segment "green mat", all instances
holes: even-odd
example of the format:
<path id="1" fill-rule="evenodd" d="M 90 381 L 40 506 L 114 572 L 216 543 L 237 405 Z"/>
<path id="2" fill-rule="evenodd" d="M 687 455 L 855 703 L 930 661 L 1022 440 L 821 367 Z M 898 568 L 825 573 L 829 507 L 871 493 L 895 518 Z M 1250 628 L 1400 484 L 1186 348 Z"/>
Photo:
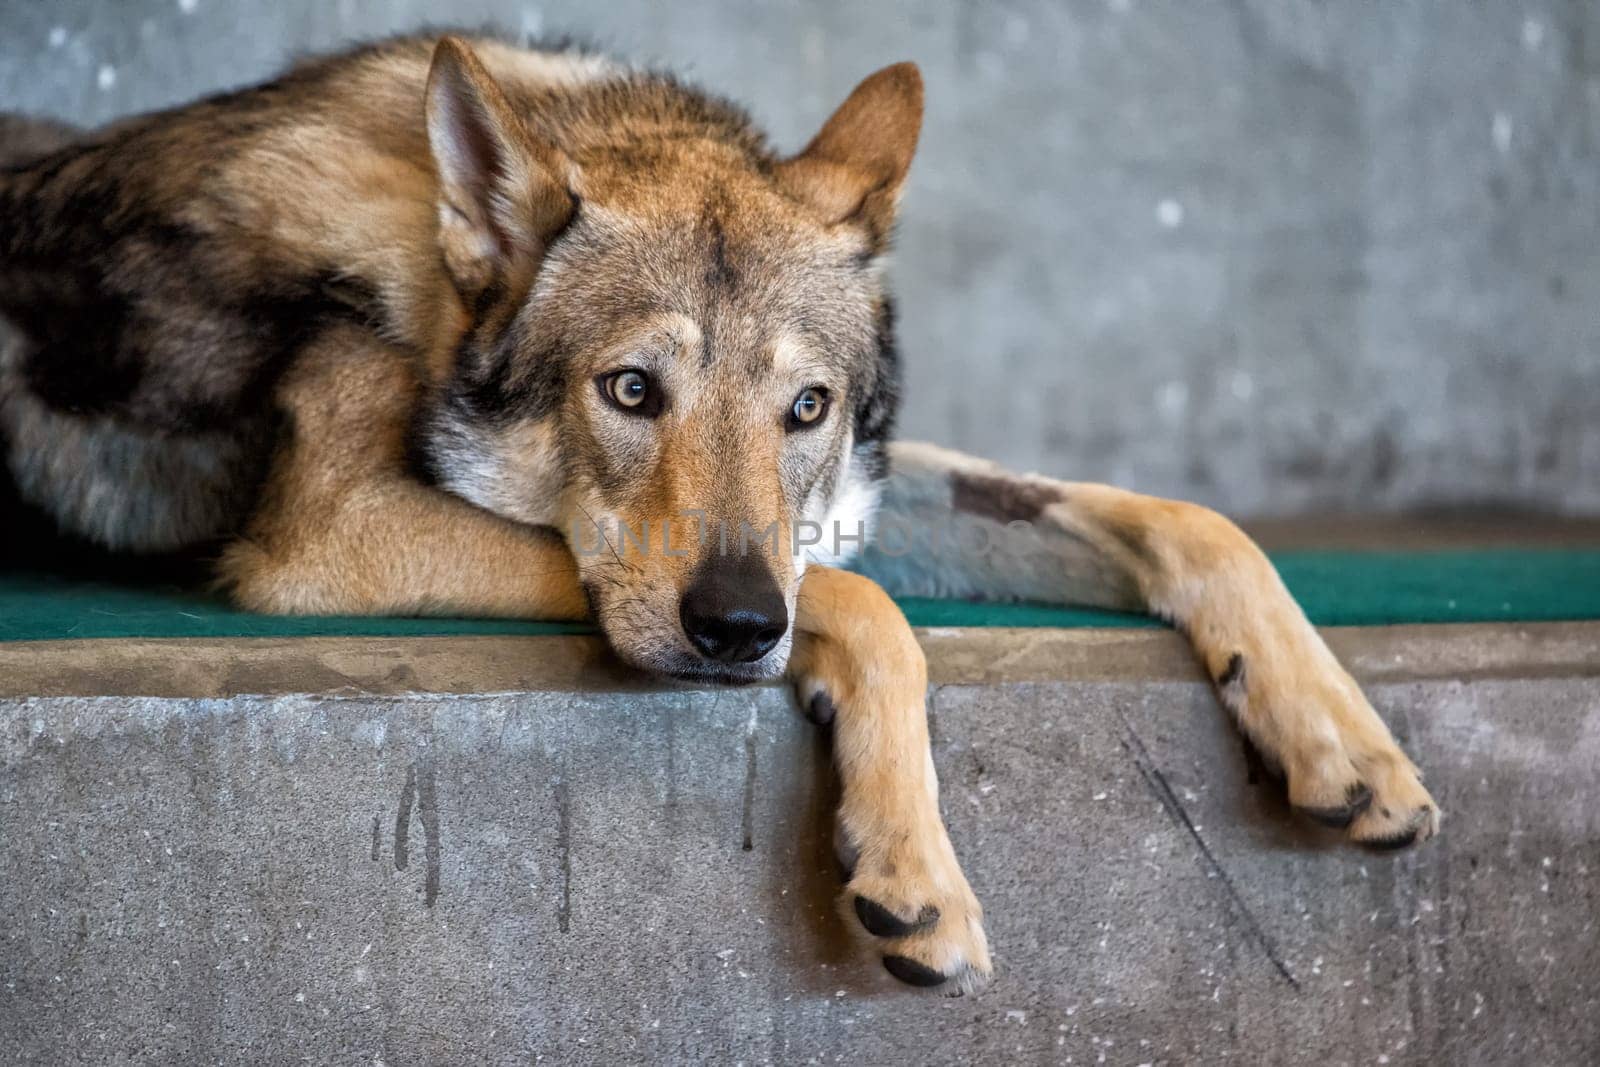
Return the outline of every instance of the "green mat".
<path id="1" fill-rule="evenodd" d="M 1600 550 L 1485 550 L 1422 552 L 1280 552 L 1273 560 L 1312 621 L 1320 625 L 1373 625 L 1410 623 L 1600 619 Z M 0 574 L 0 641 L 94 638 L 505 635 L 590 633 L 588 625 L 487 619 L 263 616 L 235 611 L 216 598 L 181 589 L 108 585 L 23 574 Z M 908 597 L 900 602 L 909 620 L 918 626 L 1148 627 L 1161 625 L 1143 616 L 1031 604 L 988 604 Z"/>

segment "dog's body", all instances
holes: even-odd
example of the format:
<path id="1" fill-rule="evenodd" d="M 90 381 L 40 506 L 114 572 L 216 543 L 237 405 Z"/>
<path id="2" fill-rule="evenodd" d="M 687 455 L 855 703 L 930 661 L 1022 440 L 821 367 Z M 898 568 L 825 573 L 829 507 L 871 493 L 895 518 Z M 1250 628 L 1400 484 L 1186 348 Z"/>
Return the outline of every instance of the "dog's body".
<path id="1" fill-rule="evenodd" d="M 890 67 L 864 82 L 798 157 L 775 156 L 739 111 L 666 79 L 576 51 L 521 49 L 491 39 L 405 38 L 306 65 L 269 85 L 129 122 L 73 142 L 39 126 L 0 126 L 13 166 L 0 172 L 0 309 L 18 335 L 0 346 L 0 437 L 11 494 L 46 513 L 64 533 L 122 552 L 223 543 L 219 575 L 241 605 L 274 612 L 446 612 L 596 619 L 622 657 L 654 672 L 713 681 L 750 681 L 788 670 L 813 718 L 831 720 L 844 790 L 839 827 L 853 910 L 902 980 L 970 989 L 990 971 L 980 914 L 941 824 L 923 712 L 926 668 L 903 619 L 877 583 L 836 569 L 877 514 L 905 543 L 864 560 L 895 591 L 1075 602 L 1152 611 L 1183 627 L 1240 725 L 1286 776 L 1294 803 L 1367 843 L 1403 844 L 1432 834 L 1438 814 L 1407 759 L 1247 539 L 1214 512 L 1103 488 L 1020 476 L 929 446 L 889 445 L 899 374 L 880 262 L 921 120 L 921 83 L 913 66 Z M 730 530 L 759 539 L 771 553 L 727 551 Z"/>

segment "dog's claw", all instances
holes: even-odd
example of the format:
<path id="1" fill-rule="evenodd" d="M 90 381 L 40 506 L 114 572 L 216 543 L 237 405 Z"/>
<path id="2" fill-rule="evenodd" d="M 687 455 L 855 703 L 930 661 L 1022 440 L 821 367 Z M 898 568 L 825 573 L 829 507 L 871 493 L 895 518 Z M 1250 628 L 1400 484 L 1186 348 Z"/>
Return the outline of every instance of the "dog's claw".
<path id="1" fill-rule="evenodd" d="M 890 955 L 883 958 L 884 967 L 897 979 L 909 985 L 926 988 L 936 987 L 947 981 L 946 975 L 907 957 L 895 955 Z"/>
<path id="2" fill-rule="evenodd" d="M 883 906 L 861 895 L 857 895 L 853 904 L 857 916 L 867 931 L 877 937 L 891 938 L 908 936 L 936 923 L 940 914 L 938 908 L 932 905 L 923 906 L 914 922 L 907 922 Z"/>
<path id="3" fill-rule="evenodd" d="M 1363 783 L 1357 782 L 1348 787 L 1344 806 L 1331 808 L 1321 807 L 1303 807 L 1299 809 L 1304 815 L 1325 826 L 1336 829 L 1344 829 L 1370 806 L 1373 796 L 1371 789 Z"/>
<path id="4" fill-rule="evenodd" d="M 1351 832 L 1352 838 L 1364 847 L 1377 851 L 1391 851 L 1403 849 L 1427 840 L 1438 832 L 1440 816 L 1436 807 L 1430 803 L 1422 803 L 1400 818 L 1396 818 L 1390 809 L 1368 810 L 1359 816 Z"/>
<path id="5" fill-rule="evenodd" d="M 807 717 L 814 725 L 825 726 L 831 724 L 836 713 L 836 708 L 832 700 L 827 693 L 819 691 L 804 705 Z"/>

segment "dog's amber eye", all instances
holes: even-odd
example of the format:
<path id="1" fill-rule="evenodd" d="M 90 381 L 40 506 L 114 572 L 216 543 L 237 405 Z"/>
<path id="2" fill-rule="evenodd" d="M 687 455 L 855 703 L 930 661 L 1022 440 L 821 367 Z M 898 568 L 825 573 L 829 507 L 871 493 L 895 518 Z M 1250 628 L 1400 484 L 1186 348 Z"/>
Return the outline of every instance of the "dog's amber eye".
<path id="1" fill-rule="evenodd" d="M 660 391 L 652 387 L 650 380 L 642 371 L 626 370 L 602 376 L 597 382 L 603 396 L 615 407 L 630 414 L 649 416 L 659 414 L 662 405 Z"/>
<path id="2" fill-rule="evenodd" d="M 828 396 L 826 391 L 817 387 L 806 388 L 796 399 L 790 411 L 789 424 L 791 429 L 808 428 L 819 422 L 826 412 Z"/>
<path id="3" fill-rule="evenodd" d="M 641 406 L 647 398 L 648 390 L 648 383 L 644 376 L 637 372 L 629 371 L 612 376 L 609 385 L 609 394 L 614 401 L 622 407 L 633 408 Z"/>

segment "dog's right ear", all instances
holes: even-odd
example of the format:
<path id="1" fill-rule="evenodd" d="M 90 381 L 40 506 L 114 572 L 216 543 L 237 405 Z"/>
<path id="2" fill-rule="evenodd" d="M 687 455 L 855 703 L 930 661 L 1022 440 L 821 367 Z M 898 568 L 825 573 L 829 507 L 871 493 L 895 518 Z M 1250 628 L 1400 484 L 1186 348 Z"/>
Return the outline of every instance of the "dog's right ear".
<path id="1" fill-rule="evenodd" d="M 474 295 L 510 271 L 525 270 L 531 276 L 547 244 L 569 221 L 577 205 L 571 189 L 576 170 L 564 153 L 529 130 L 484 65 L 462 39 L 446 36 L 436 46 L 426 86 L 426 125 L 439 182 L 440 239 L 444 260 L 460 292 Z"/>

